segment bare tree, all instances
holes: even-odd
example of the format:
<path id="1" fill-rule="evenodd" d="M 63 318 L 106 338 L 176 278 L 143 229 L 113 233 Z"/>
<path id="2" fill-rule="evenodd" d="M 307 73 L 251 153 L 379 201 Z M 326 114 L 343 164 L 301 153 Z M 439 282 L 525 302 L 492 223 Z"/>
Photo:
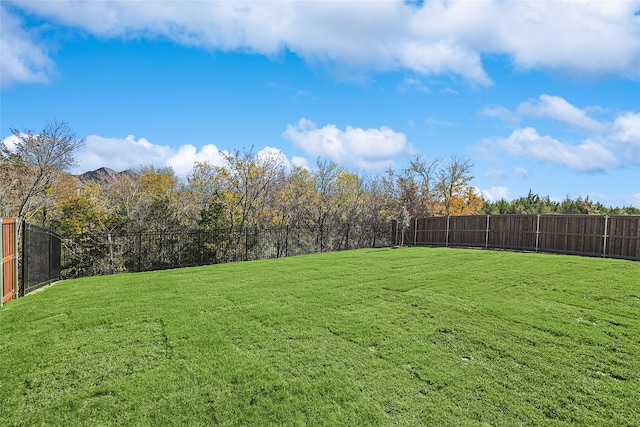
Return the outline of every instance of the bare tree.
<path id="1" fill-rule="evenodd" d="M 225 162 L 224 166 L 215 167 L 219 189 L 219 195 L 230 215 L 230 223 L 239 230 L 236 241 L 236 254 L 239 254 L 242 241 L 247 235 L 247 226 L 258 226 L 259 211 L 266 206 L 268 197 L 276 185 L 277 181 L 282 175 L 284 164 L 280 156 L 268 153 L 261 156 L 254 155 L 251 149 L 236 150 L 234 154 L 228 154 L 224 156 Z"/>
<path id="2" fill-rule="evenodd" d="M 22 132 L 16 129 L 10 129 L 15 139 L 12 147 L 7 146 L 4 142 L 0 142 L 0 177 L 8 184 L 3 202 L 10 204 L 9 212 L 23 220 L 33 215 L 44 207 L 53 184 L 58 177 L 60 173 L 67 170 L 76 163 L 74 152 L 85 144 L 85 140 L 76 135 L 66 122 L 54 120 L 47 123 L 38 135 L 28 131 Z"/>
<path id="3" fill-rule="evenodd" d="M 341 170 L 336 163 L 332 161 L 322 160 L 318 158 L 316 164 L 316 168 L 313 173 L 313 177 L 316 183 L 316 195 L 317 199 L 315 203 L 315 223 L 318 232 L 317 239 L 321 251 L 325 251 L 327 234 L 325 228 L 330 222 L 331 215 L 333 215 L 337 203 L 336 194 L 336 181 Z"/>
<path id="4" fill-rule="evenodd" d="M 399 220 L 401 228 L 401 239 L 400 246 L 403 247 L 404 245 L 404 235 L 406 230 L 409 229 L 411 222 L 411 216 L 409 212 L 406 207 L 407 206 L 403 206 L 402 210 L 399 217 Z"/>
<path id="5" fill-rule="evenodd" d="M 439 170 L 438 177 L 437 191 L 445 210 L 445 215 L 449 215 L 453 196 L 457 195 L 461 195 L 466 191 L 468 184 L 474 177 L 471 173 L 473 165 L 468 159 L 459 159 L 453 155 L 448 162 Z"/>
<path id="6" fill-rule="evenodd" d="M 436 191 L 436 186 L 434 182 L 437 175 L 437 168 L 440 164 L 440 162 L 436 160 L 431 160 L 419 154 L 417 154 L 410 162 L 410 166 L 409 171 L 417 176 L 417 180 L 419 183 L 417 189 L 419 193 L 418 197 L 420 205 L 422 211 L 419 216 L 427 215 L 428 216 L 434 214 L 434 210 Z"/>

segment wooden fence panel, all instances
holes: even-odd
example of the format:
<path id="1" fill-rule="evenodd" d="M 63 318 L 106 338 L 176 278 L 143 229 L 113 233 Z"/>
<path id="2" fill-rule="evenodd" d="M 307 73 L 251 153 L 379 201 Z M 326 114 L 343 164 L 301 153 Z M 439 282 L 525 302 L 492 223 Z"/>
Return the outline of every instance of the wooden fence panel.
<path id="1" fill-rule="evenodd" d="M 566 246 L 565 242 L 566 236 L 568 217 L 564 216 L 562 217 L 545 217 L 540 230 L 539 245 L 539 250 L 545 252 L 560 252 Z"/>
<path id="2" fill-rule="evenodd" d="M 557 215 L 553 214 L 544 215 L 526 214 L 524 215 L 499 215 L 455 217 L 432 217 L 415 219 L 404 233 L 404 244 L 426 245 L 437 246 L 444 245 L 493 248 L 607 257 L 640 260 L 640 216 Z M 401 240 L 398 224 L 394 221 L 392 225 L 392 242 L 399 244 Z"/>
<path id="3" fill-rule="evenodd" d="M 595 256 L 602 256 L 604 247 L 605 222 L 609 220 L 602 216 L 574 215 L 542 215 L 541 219 L 539 232 L 540 236 L 539 250 L 545 252 Z"/>
<path id="4" fill-rule="evenodd" d="M 489 221 L 489 228 L 488 247 L 493 248 L 527 250 L 536 250 L 536 228 L 538 219 L 537 215 L 491 215 Z"/>
<path id="5" fill-rule="evenodd" d="M 429 218 L 422 218 L 415 221 L 416 225 L 415 242 L 414 244 L 421 245 L 432 245 L 437 246 L 446 244 L 447 234 L 447 217 L 431 217 Z"/>
<path id="6" fill-rule="evenodd" d="M 608 226 L 608 232 L 606 252 L 606 256 L 614 258 L 618 258 L 640 260 L 640 216 L 615 216 L 610 218 Z"/>
<path id="7" fill-rule="evenodd" d="M 0 300 L 0 305 L 17 297 L 18 275 L 17 255 L 18 247 L 17 243 L 18 221 L 14 218 L 2 218 L 0 228 L 0 258 L 1 262 L 0 273 L 0 281 L 2 288 L 2 296 Z"/>
<path id="8" fill-rule="evenodd" d="M 484 247 L 486 242 L 487 216 L 456 216 L 454 217 L 450 217 L 449 226 L 449 235 L 448 244 L 452 246 Z"/>

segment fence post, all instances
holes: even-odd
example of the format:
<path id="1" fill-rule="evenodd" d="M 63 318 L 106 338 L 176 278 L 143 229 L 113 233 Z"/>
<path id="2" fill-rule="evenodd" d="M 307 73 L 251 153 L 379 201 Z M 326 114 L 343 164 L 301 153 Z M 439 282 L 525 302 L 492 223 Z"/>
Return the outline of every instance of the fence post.
<path id="1" fill-rule="evenodd" d="M 53 238 L 52 234 L 48 233 L 47 232 L 48 240 L 48 264 L 47 277 L 47 281 L 50 285 L 51 281 L 52 266 L 53 258 Z"/>
<path id="2" fill-rule="evenodd" d="M 137 271 L 142 271 L 142 231 L 138 231 L 138 240 L 137 261 L 138 266 L 137 267 Z"/>
<path id="3" fill-rule="evenodd" d="M 395 240 L 394 244 L 397 246 L 399 241 L 398 238 L 398 233 L 399 221 L 395 221 Z"/>
<path id="4" fill-rule="evenodd" d="M 450 216 L 448 215 L 447 214 L 446 232 L 445 246 L 447 246 L 448 248 L 449 238 L 450 221 Z"/>
<path id="5" fill-rule="evenodd" d="M 248 259 L 248 231 L 245 227 L 245 261 L 249 260 Z"/>
<path id="6" fill-rule="evenodd" d="M 418 223 L 418 219 L 416 216 L 414 224 L 414 246 L 417 245 L 417 231 Z"/>
<path id="7" fill-rule="evenodd" d="M 3 235 L 3 220 L 0 216 L 0 308 L 3 304 L 4 290 L 4 286 L 3 265 L 2 261 L 3 257 L 3 248 L 4 244 Z"/>
<path id="8" fill-rule="evenodd" d="M 541 214 L 538 214 L 537 217 L 536 231 L 536 235 L 535 252 L 537 253 L 539 250 L 539 236 L 540 222 Z"/>
<path id="9" fill-rule="evenodd" d="M 15 235 L 14 239 L 15 249 L 14 259 L 15 273 L 15 299 L 20 295 L 19 291 L 20 287 L 18 270 L 19 262 L 19 256 L 18 251 L 19 247 L 18 243 L 19 235 L 19 220 L 17 217 L 14 221 L 14 229 Z"/>
<path id="10" fill-rule="evenodd" d="M 609 216 L 607 215 L 605 215 L 605 222 L 603 240 L 603 244 L 602 257 L 606 257 L 607 233 L 608 235 L 608 222 Z"/>
<path id="11" fill-rule="evenodd" d="M 23 287 L 22 291 L 24 297 L 24 294 L 29 277 L 28 264 L 29 266 L 29 245 L 28 245 L 30 234 L 29 227 L 30 225 L 25 221 L 22 227 L 22 283 Z"/>
<path id="12" fill-rule="evenodd" d="M 490 220 L 490 216 L 488 213 L 486 217 L 487 219 L 486 233 L 485 240 L 485 249 L 488 248 L 489 230 L 490 232 L 489 224 Z"/>

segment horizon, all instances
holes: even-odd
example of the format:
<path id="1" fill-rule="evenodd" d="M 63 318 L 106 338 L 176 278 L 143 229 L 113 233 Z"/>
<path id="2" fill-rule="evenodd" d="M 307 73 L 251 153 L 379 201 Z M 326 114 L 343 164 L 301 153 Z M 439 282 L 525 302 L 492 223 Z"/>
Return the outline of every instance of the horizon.
<path id="1" fill-rule="evenodd" d="M 40 2 L 10 0 L 1 2 L 1 141 L 11 144 L 11 129 L 39 131 L 49 119 L 64 120 L 85 142 L 73 175 L 106 167 L 118 172 L 146 165 L 171 168 L 183 177 L 197 160 L 219 164 L 219 153 L 254 147 L 254 154 L 281 155 L 290 166 L 312 167 L 317 158 L 329 159 L 347 170 L 380 175 L 386 168 L 405 168 L 416 153 L 433 160 L 458 156 L 474 163 L 472 185 L 489 201 L 523 198 L 530 192 L 559 201 L 587 197 L 604 205 L 640 207 L 640 1 L 582 2 L 415 1 L 309 2 L 192 2 L 62 1 Z"/>

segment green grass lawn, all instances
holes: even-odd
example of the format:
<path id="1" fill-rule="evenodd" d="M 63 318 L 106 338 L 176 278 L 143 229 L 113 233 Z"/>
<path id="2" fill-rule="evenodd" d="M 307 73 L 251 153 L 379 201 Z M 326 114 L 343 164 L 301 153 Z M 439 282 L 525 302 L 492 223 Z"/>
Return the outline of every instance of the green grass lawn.
<path id="1" fill-rule="evenodd" d="M 407 248 L 362 250 L 166 271 L 98 277 L 66 281 L 5 305 L 0 311 L 0 426 L 204 425 L 432 425 L 436 426 L 483 425 L 640 425 L 640 263 L 608 259 L 441 248 Z"/>

